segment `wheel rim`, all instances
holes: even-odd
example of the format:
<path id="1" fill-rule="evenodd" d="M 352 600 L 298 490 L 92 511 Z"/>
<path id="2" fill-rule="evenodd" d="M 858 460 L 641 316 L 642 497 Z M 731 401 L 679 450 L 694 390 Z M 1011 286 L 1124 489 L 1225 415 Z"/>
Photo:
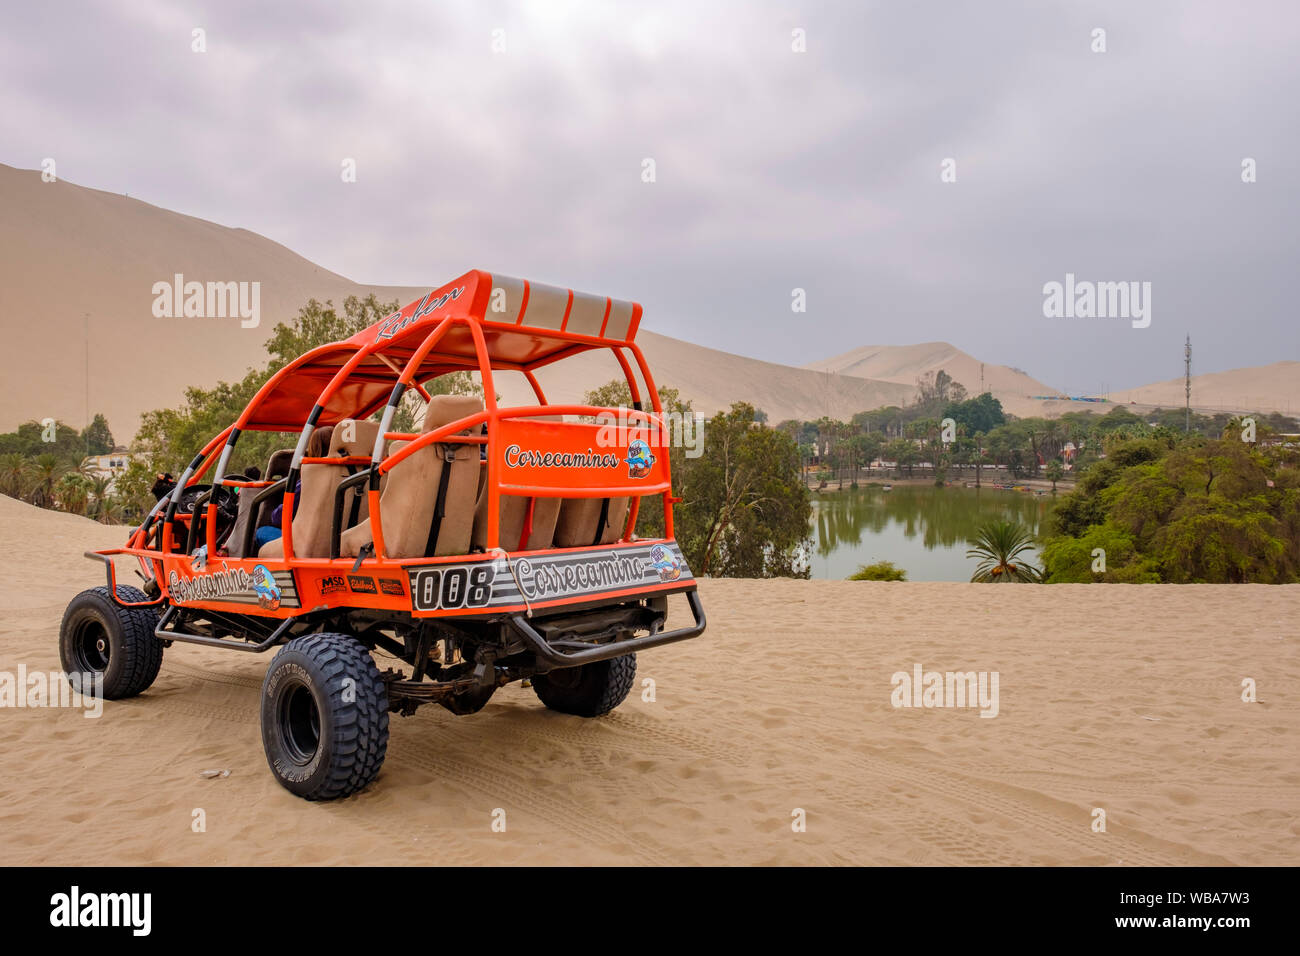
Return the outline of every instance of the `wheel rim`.
<path id="1" fill-rule="evenodd" d="M 286 753 L 297 765 L 308 765 L 318 752 L 320 741 L 320 713 L 310 687 L 302 682 L 292 682 L 284 687 L 280 697 L 278 711 L 278 724 Z"/>
<path id="2" fill-rule="evenodd" d="M 74 637 L 75 658 L 79 669 L 84 672 L 96 672 L 101 673 L 107 670 L 111 656 L 111 645 L 107 629 L 101 621 L 93 618 L 86 618 L 78 624 Z"/>

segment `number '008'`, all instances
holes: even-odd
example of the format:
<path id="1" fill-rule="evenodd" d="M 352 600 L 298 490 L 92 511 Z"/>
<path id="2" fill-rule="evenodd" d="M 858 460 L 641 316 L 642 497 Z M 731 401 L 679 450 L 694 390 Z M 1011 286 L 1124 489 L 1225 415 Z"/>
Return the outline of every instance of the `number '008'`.
<path id="1" fill-rule="evenodd" d="M 445 570 L 429 570 L 422 572 L 419 591 L 420 605 L 425 609 L 456 609 L 464 607 L 486 607 L 491 597 L 494 568 L 484 565 L 471 568 L 456 567 Z"/>

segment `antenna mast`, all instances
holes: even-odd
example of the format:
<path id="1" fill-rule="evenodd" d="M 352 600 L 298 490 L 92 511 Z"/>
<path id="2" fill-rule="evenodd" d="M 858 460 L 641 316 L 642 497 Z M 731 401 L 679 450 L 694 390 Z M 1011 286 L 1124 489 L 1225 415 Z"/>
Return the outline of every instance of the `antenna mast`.
<path id="1" fill-rule="evenodd" d="M 1190 433 L 1190 404 L 1191 386 L 1190 365 L 1192 350 L 1190 342 L 1190 335 L 1187 335 L 1185 345 L 1185 391 L 1186 399 L 1185 432 Z"/>

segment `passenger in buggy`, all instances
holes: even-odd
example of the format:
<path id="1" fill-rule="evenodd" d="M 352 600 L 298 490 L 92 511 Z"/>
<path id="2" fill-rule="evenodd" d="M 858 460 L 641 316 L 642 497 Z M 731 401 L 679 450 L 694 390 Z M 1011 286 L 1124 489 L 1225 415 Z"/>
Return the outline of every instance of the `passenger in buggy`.
<path id="1" fill-rule="evenodd" d="M 327 455 L 333 433 L 333 426 L 318 426 L 309 437 L 306 458 L 321 458 Z M 271 523 L 257 528 L 255 534 L 255 549 L 259 549 L 268 542 L 282 537 L 282 519 L 283 505 L 278 505 L 272 513 Z M 301 496 L 301 478 L 295 485 L 294 515 L 295 517 Z"/>
<path id="2" fill-rule="evenodd" d="M 156 500 L 160 500 L 167 496 L 175 487 L 176 481 L 171 473 L 160 473 L 155 475 L 156 479 L 150 490 Z"/>

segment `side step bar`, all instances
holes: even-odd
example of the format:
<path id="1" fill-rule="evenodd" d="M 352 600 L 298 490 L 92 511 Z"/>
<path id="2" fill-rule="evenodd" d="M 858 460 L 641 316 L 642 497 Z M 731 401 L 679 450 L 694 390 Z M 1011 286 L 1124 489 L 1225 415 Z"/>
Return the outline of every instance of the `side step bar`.
<path id="1" fill-rule="evenodd" d="M 174 641 L 227 648 L 254 653 L 261 653 L 276 645 L 290 629 L 297 619 L 292 617 L 285 619 L 282 623 L 269 637 L 257 644 L 216 637 L 165 630 L 177 611 L 177 606 L 172 605 L 164 613 L 154 633 L 161 640 Z"/>
<path id="2" fill-rule="evenodd" d="M 617 657 L 658 646 L 696 637 L 702 633 L 706 626 L 706 618 L 697 591 L 692 589 L 685 593 L 695 622 L 693 626 L 648 635 L 641 637 L 595 645 L 580 650 L 562 651 L 550 644 L 532 625 L 523 614 L 512 615 L 509 620 L 539 658 L 557 668 L 577 666 Z M 573 642 L 565 642 L 571 647 Z"/>

